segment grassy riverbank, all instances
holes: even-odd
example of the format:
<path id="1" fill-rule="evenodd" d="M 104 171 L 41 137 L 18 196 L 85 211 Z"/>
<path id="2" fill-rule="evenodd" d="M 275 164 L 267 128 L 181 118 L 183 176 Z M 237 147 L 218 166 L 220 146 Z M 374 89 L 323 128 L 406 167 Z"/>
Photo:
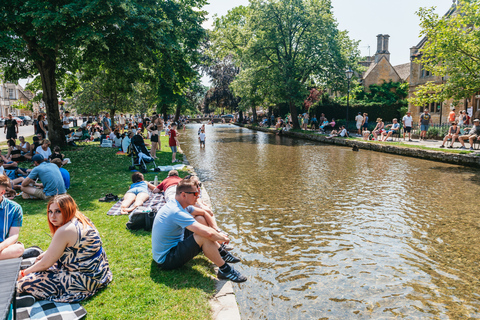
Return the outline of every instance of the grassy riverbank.
<path id="1" fill-rule="evenodd" d="M 124 228 L 129 216 L 106 216 L 107 212 L 114 203 L 99 203 L 98 199 L 108 193 L 123 195 L 131 183 L 131 173 L 128 169 L 132 159 L 123 155 L 116 155 L 117 149 L 98 148 L 98 143 L 80 146 L 75 150 L 62 152 L 73 162 L 65 167 L 71 173 L 72 181 L 69 193 L 76 200 L 80 210 L 93 221 L 101 235 L 113 275 L 113 282 L 105 289 L 92 298 L 82 303 L 88 313 L 87 319 L 207 319 L 211 318 L 209 300 L 214 292 L 213 268 L 206 258 L 199 256 L 181 269 L 174 271 L 161 271 L 152 263 L 151 250 L 151 234 L 143 231 L 132 232 Z M 27 246 L 37 245 L 46 250 L 51 240 L 47 223 L 46 210 L 46 203 L 42 201 L 24 200 L 17 197 L 18 203 L 22 205 L 24 212 L 24 222 L 19 239 Z M 157 153 L 157 165 L 171 165 L 171 154 L 166 137 L 162 137 L 162 151 Z M 146 173 L 146 180 L 154 181 L 155 173 Z M 159 182 L 166 177 L 166 172 L 158 173 Z M 185 176 L 187 172 L 182 172 L 180 176 Z"/>

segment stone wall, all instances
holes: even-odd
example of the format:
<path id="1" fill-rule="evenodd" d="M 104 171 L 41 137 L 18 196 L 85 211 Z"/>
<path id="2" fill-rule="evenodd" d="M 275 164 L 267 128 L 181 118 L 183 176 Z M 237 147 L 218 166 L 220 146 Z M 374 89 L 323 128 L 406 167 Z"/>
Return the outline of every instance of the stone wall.
<path id="1" fill-rule="evenodd" d="M 303 139 L 321 142 L 331 144 L 349 147 L 357 146 L 359 149 L 363 149 L 405 156 L 454 164 L 475 167 L 480 167 L 480 156 L 475 155 L 475 153 L 466 154 L 450 153 L 439 151 L 421 149 L 404 147 L 356 140 L 351 140 L 343 138 L 327 138 L 326 136 L 314 134 L 307 134 L 299 132 L 289 132 L 283 132 L 283 136 Z M 249 125 L 239 125 L 247 128 L 259 131 L 268 132 L 276 134 L 275 130 L 266 128 L 256 127 Z"/>

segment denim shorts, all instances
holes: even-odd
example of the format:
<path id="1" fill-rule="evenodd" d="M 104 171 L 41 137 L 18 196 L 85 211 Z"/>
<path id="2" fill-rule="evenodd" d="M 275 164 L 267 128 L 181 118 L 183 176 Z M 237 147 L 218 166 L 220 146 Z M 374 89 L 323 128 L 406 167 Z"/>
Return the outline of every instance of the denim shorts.
<path id="1" fill-rule="evenodd" d="M 170 146 L 170 147 L 172 151 L 172 153 L 176 153 L 177 151 L 177 146 Z"/>
<path id="2" fill-rule="evenodd" d="M 429 125 L 423 125 L 422 123 L 421 127 L 421 131 L 428 131 Z"/>
<path id="3" fill-rule="evenodd" d="M 148 190 L 145 190 L 145 188 L 135 187 L 130 189 L 126 192 L 128 193 L 132 193 L 136 195 L 138 195 L 138 194 L 143 192 L 148 194 Z"/>

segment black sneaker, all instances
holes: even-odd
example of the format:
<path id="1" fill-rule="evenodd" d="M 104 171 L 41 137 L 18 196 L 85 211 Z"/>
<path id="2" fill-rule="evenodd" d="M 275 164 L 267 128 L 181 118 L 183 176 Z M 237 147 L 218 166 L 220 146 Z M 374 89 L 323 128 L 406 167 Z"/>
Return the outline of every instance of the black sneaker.
<path id="1" fill-rule="evenodd" d="M 225 250 L 226 254 L 222 256 L 222 258 L 225 262 L 230 263 L 237 263 L 241 261 L 241 260 L 234 256 L 230 253 L 226 251 Z"/>
<path id="2" fill-rule="evenodd" d="M 221 248 L 224 250 L 231 251 L 233 250 L 233 246 L 224 244 L 221 244 Z"/>
<path id="3" fill-rule="evenodd" d="M 220 270 L 218 271 L 217 276 L 219 279 L 230 280 L 238 283 L 247 281 L 247 279 L 246 277 L 242 275 L 232 267 L 231 268 L 230 272 L 224 273 Z"/>
<path id="4" fill-rule="evenodd" d="M 444 147 L 446 146 L 443 145 L 439 146 L 439 148 L 446 148 Z"/>
<path id="5" fill-rule="evenodd" d="M 33 305 L 36 301 L 36 299 L 31 295 L 24 295 L 16 297 L 16 305 L 17 309 L 22 308 L 29 307 Z"/>

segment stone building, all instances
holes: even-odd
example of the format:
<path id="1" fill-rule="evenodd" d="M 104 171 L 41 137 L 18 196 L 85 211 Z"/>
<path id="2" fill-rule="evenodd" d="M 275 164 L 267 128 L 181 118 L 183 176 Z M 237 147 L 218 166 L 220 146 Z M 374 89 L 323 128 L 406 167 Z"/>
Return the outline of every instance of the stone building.
<path id="1" fill-rule="evenodd" d="M 4 83 L 0 82 L 0 117 L 7 117 L 8 114 L 11 113 L 16 116 L 20 116 L 25 115 L 32 116 L 32 111 L 25 109 L 17 109 L 12 106 L 19 100 L 24 104 L 27 104 L 35 96 L 29 91 L 25 91 L 22 86 L 9 82 Z M 36 105 L 34 105 L 35 110 Z"/>
<path id="2" fill-rule="evenodd" d="M 428 40 L 425 36 L 418 44 L 410 49 L 410 57 L 411 63 L 410 70 L 409 93 L 409 97 L 413 97 L 418 86 L 431 82 L 435 84 L 442 84 L 446 82 L 447 77 L 441 76 L 436 76 L 424 69 L 418 61 L 422 54 L 421 52 Z M 414 118 L 422 113 L 424 109 L 429 109 L 429 111 L 432 115 L 432 121 L 437 124 L 442 123 L 446 123 L 449 114 L 454 105 L 454 100 L 449 100 L 447 101 L 440 101 L 420 106 L 409 104 L 409 108 L 412 112 Z M 467 110 L 470 115 L 478 118 L 480 115 L 480 92 L 479 92 L 471 97 L 467 97 L 457 102 L 456 110 L 457 114 L 461 110 Z M 443 17 L 447 18 L 455 13 L 458 3 L 454 0 L 452 6 Z"/>
<path id="3" fill-rule="evenodd" d="M 403 64 L 395 66 L 392 66 L 390 62 L 389 41 L 389 35 L 385 34 L 379 34 L 377 37 L 377 50 L 374 56 L 368 57 L 365 61 L 361 61 L 360 64 L 369 68 L 362 74 L 362 84 L 367 91 L 369 90 L 369 86 L 373 84 L 381 85 L 382 83 L 391 81 L 396 82 L 405 82 L 409 81 L 410 71 L 410 63 Z"/>

